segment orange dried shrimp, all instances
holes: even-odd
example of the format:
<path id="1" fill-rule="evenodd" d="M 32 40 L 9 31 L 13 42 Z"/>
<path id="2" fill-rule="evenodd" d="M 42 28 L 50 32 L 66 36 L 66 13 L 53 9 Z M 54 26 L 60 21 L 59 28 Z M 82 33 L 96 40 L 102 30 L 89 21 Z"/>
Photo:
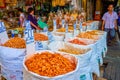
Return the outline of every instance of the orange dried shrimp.
<path id="1" fill-rule="evenodd" d="M 47 41 L 48 39 L 48 37 L 46 35 L 38 33 L 34 33 L 34 37 L 35 41 Z"/>
<path id="2" fill-rule="evenodd" d="M 24 39 L 17 37 L 13 37 L 15 38 L 12 38 L 5 43 L 4 42 L 3 46 L 13 48 L 18 48 L 18 49 L 22 48 L 26 48 L 26 43 Z"/>
<path id="3" fill-rule="evenodd" d="M 74 40 L 69 41 L 70 43 L 82 45 L 87 45 L 85 42 L 78 39 L 74 39 Z"/>
<path id="4" fill-rule="evenodd" d="M 96 40 L 100 39 L 98 37 L 98 35 L 93 35 L 86 32 L 87 33 L 81 33 L 78 35 L 77 36 L 77 37 L 82 38 L 92 39 Z"/>
<path id="5" fill-rule="evenodd" d="M 27 66 L 28 70 L 38 74 L 42 76 L 45 76 L 52 77 L 64 74 L 69 72 L 75 70 L 76 66 L 74 62 L 73 64 L 71 61 L 59 54 L 58 53 L 52 54 L 49 52 L 43 52 L 40 54 L 36 54 L 27 60 L 26 59 L 25 65 Z"/>

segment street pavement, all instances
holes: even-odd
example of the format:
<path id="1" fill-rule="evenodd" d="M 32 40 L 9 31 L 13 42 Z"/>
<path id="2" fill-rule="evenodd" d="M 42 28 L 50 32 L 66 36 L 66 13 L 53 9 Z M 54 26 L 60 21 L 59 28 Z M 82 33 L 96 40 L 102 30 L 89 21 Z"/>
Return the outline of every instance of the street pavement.
<path id="1" fill-rule="evenodd" d="M 105 67 L 103 77 L 107 79 L 108 80 L 120 80 L 120 41 L 118 41 L 116 45 L 110 46 L 108 46 L 108 51 L 105 58 L 104 59 L 104 63 L 107 63 L 107 66 Z"/>

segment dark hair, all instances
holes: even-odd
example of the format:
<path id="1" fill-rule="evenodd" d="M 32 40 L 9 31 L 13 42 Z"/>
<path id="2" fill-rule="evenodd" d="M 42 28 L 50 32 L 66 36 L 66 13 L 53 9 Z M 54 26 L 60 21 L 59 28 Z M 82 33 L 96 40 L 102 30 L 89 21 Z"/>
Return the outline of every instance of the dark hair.
<path id="1" fill-rule="evenodd" d="M 30 7 L 29 9 L 28 7 L 28 13 L 32 13 L 30 12 L 34 11 L 34 9 Z"/>
<path id="2" fill-rule="evenodd" d="M 19 7 L 18 11 L 22 12 L 24 11 L 20 8 Z"/>
<path id="3" fill-rule="evenodd" d="M 114 7 L 114 5 L 113 4 L 109 4 L 108 7 L 111 5 Z"/>

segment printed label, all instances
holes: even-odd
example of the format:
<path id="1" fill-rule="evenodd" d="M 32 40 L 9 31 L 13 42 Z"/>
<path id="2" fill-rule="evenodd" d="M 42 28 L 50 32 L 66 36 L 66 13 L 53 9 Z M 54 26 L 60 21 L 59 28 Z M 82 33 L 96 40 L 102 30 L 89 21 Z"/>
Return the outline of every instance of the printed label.
<path id="1" fill-rule="evenodd" d="M 43 50 L 43 44 L 40 42 L 36 42 L 36 50 Z"/>
<path id="2" fill-rule="evenodd" d="M 85 74 L 80 76 L 80 80 L 86 80 L 87 79 Z"/>
<path id="3" fill-rule="evenodd" d="M 3 22 L 0 22 L 0 33 L 7 31 L 6 30 L 6 29 Z"/>
<path id="4" fill-rule="evenodd" d="M 25 30 L 25 31 L 24 35 L 25 33 L 26 43 L 29 44 L 31 43 L 34 42 L 34 37 L 33 30 L 29 29 L 30 30 Z"/>

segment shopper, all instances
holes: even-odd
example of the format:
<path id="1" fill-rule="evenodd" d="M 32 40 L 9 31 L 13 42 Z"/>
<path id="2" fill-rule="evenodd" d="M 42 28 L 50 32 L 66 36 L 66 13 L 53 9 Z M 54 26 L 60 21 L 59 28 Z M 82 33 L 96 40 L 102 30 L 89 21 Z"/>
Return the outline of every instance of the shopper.
<path id="1" fill-rule="evenodd" d="M 118 13 L 118 27 L 120 30 L 120 10 Z"/>
<path id="2" fill-rule="evenodd" d="M 28 8 L 28 13 L 29 13 L 27 18 L 28 18 L 29 21 L 30 19 L 30 23 L 32 27 L 32 29 L 42 30 L 38 27 L 36 16 L 35 18 L 34 12 L 34 9 L 32 8 Z"/>
<path id="3" fill-rule="evenodd" d="M 20 27 L 24 27 L 25 26 L 24 21 L 25 23 L 25 16 L 22 9 L 20 7 L 18 10 L 20 17 L 19 15 Z"/>
<path id="4" fill-rule="evenodd" d="M 117 31 L 119 39 L 120 41 L 120 11 L 118 11 L 118 30 Z"/>
<path id="5" fill-rule="evenodd" d="M 111 3 L 108 7 L 108 12 L 105 13 L 102 18 L 103 21 L 102 26 L 102 30 L 104 30 L 108 33 L 107 38 L 108 36 L 108 42 L 107 40 L 108 45 L 112 45 L 113 43 L 113 41 L 115 37 L 115 28 L 117 31 L 117 21 L 118 17 L 117 13 L 113 11 L 114 8 L 112 4 Z"/>

